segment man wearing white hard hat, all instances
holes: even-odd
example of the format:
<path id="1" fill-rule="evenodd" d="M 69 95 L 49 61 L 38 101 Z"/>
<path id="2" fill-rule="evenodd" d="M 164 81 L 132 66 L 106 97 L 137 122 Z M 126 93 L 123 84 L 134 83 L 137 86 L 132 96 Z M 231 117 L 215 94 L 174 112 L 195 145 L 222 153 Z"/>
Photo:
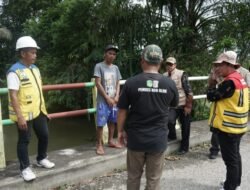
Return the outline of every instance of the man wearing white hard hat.
<path id="1" fill-rule="evenodd" d="M 213 62 L 213 67 L 215 74 L 219 77 L 223 77 L 223 81 L 218 85 L 216 80 L 212 78 L 210 79 L 208 84 L 207 99 L 212 102 L 209 120 L 209 124 L 211 131 L 217 133 L 221 150 L 222 157 L 226 166 L 227 173 L 226 176 L 226 180 L 222 184 L 221 190 L 234 190 L 239 189 L 241 182 L 242 171 L 242 167 L 240 151 L 240 145 L 241 139 L 244 134 L 247 130 L 248 114 L 248 87 L 245 81 L 240 74 L 236 70 L 241 66 L 236 62 L 237 54 L 232 51 L 227 51 L 221 54 L 220 54 L 216 61 Z"/>
<path id="2" fill-rule="evenodd" d="M 20 164 L 21 175 L 25 181 L 33 181 L 36 177 L 30 166 L 28 151 L 28 145 L 30 141 L 31 133 L 32 128 L 33 128 L 38 139 L 38 151 L 36 159 L 38 167 L 52 168 L 56 165 L 47 159 L 48 133 L 48 126 L 47 122 L 48 118 L 43 95 L 41 76 L 38 68 L 34 64 L 37 57 L 37 49 L 41 49 L 37 45 L 36 41 L 31 36 L 23 36 L 18 39 L 16 43 L 16 50 L 20 59 L 8 69 L 7 76 L 7 84 L 9 92 L 9 118 L 17 124 L 18 133 L 17 154 Z"/>

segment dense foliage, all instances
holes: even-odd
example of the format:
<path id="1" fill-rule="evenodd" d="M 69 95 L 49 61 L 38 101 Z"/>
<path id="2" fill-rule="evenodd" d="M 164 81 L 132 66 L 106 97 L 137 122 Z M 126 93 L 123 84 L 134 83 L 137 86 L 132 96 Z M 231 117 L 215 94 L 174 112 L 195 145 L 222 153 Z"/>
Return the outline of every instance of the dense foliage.
<path id="1" fill-rule="evenodd" d="M 146 45 L 152 43 L 158 44 L 163 49 L 165 57 L 172 55 L 178 59 L 178 67 L 187 71 L 190 76 L 204 76 L 209 73 L 210 65 L 218 53 L 226 49 L 233 49 L 238 51 L 240 61 L 245 67 L 249 67 L 250 35 L 250 22 L 249 18 L 250 3 L 246 0 L 239 1 L 201 0 L 148 0 L 142 1 L 120 0 L 26 0 L 3 0 L 0 12 L 0 26 L 8 28 L 12 34 L 12 38 L 0 29 L 0 72 L 1 80 L 5 80 L 5 73 L 7 69 L 15 60 L 15 40 L 22 35 L 30 35 L 34 37 L 41 48 L 37 64 L 42 72 L 44 84 L 55 84 L 83 82 L 91 81 L 94 65 L 102 60 L 104 47 L 110 43 L 118 44 L 120 51 L 116 63 L 120 69 L 124 80 L 140 71 L 139 62 L 141 49 Z M 57 110 L 76 109 L 90 105 L 90 90 L 85 90 L 60 91 L 49 92 L 48 106 Z M 196 94 L 203 94 L 205 90 L 205 82 L 200 81 L 191 83 Z"/>

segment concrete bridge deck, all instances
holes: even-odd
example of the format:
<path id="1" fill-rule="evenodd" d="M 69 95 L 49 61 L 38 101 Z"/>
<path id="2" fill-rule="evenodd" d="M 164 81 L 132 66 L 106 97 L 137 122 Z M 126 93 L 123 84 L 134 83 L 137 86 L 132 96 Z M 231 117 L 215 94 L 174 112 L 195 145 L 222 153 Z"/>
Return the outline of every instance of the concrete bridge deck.
<path id="1" fill-rule="evenodd" d="M 50 170 L 39 168 L 35 166 L 35 156 L 31 156 L 30 160 L 34 170 L 38 178 L 32 182 L 24 182 L 19 173 L 19 165 L 17 160 L 12 161 L 8 161 L 6 169 L 0 171 L 0 190 L 30 189 L 34 190 L 49 189 L 65 184 L 69 184 L 86 181 L 98 176 L 104 175 L 116 169 L 125 168 L 126 158 L 126 149 L 117 149 L 105 147 L 106 154 L 103 156 L 99 156 L 95 154 L 95 143 L 77 147 L 49 152 L 49 159 L 55 163 L 56 167 Z M 209 131 L 207 120 L 192 122 L 191 127 L 190 146 L 194 146 L 200 143 L 205 142 L 210 140 L 211 133 Z M 173 152 L 178 150 L 180 142 L 180 129 L 177 130 L 178 136 L 178 140 L 170 142 L 166 154 Z"/>

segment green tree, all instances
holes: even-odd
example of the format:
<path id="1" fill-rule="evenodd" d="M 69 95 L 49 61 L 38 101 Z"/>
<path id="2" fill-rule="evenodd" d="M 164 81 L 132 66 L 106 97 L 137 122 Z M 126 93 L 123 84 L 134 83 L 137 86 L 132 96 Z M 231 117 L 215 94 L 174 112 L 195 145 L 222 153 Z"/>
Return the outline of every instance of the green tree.
<path id="1" fill-rule="evenodd" d="M 232 49 L 238 51 L 239 61 L 241 63 L 247 62 L 249 60 L 250 46 L 250 20 L 245 18 L 250 18 L 250 2 L 244 0 L 242 1 L 233 2 L 229 1 L 223 1 L 218 7 L 216 11 L 219 16 L 215 24 L 215 31 L 213 39 L 216 40 L 214 46 L 216 51 L 220 51 L 228 49 Z"/>
<path id="2" fill-rule="evenodd" d="M 148 44 L 153 43 L 160 45 L 164 52 L 164 57 L 172 55 L 176 57 L 180 68 L 185 70 L 191 75 L 207 75 L 212 61 L 219 51 L 233 47 L 238 50 L 241 60 L 246 60 L 249 50 L 249 23 L 248 19 L 249 13 L 249 2 L 243 1 L 236 3 L 231 1 L 207 0 L 146 0 L 146 5 L 135 4 L 130 0 L 53 0 L 49 1 L 43 0 L 3 0 L 0 15 L 0 23 L 12 32 L 13 40 L 1 40 L 0 58 L 1 56 L 0 74 L 4 77 L 5 70 L 15 61 L 15 41 L 21 35 L 30 35 L 34 37 L 41 48 L 39 52 L 37 63 L 42 73 L 44 84 L 55 84 L 83 82 L 89 81 L 92 76 L 94 65 L 103 59 L 103 48 L 110 43 L 116 43 L 120 49 L 116 62 L 120 69 L 124 79 L 140 71 L 139 63 L 141 50 Z M 60 91 L 49 92 L 49 105 L 57 105 L 54 107 L 73 109 L 87 106 L 89 90 L 82 90 Z M 196 82 L 193 86 L 196 94 L 205 93 L 204 83 Z"/>
<path id="3" fill-rule="evenodd" d="M 10 40 L 6 41 L 0 41 L 2 47 L 0 50 L 1 59 L 0 60 L 0 72 L 1 76 L 5 76 L 6 69 L 15 61 L 15 43 L 18 37 L 22 35 L 31 35 L 28 33 L 24 33 L 23 28 L 24 23 L 28 20 L 32 18 L 39 18 L 39 15 L 43 13 L 47 8 L 53 6 L 57 3 L 61 1 L 57 0 L 49 0 L 51 1 L 43 0 L 38 0 L 40 1 L 32 0 L 2 0 L 2 4 L 0 7 L 0 26 L 3 26 L 7 28 L 11 33 L 12 38 Z"/>
<path id="4" fill-rule="evenodd" d="M 104 47 L 109 43 L 114 43 L 118 45 L 121 50 L 116 62 L 120 68 L 125 79 L 138 71 L 138 65 L 141 49 L 148 43 L 158 43 L 160 34 L 155 35 L 157 31 L 154 26 L 154 20 L 156 20 L 153 15 L 150 16 L 152 21 L 149 21 L 147 10 L 138 5 L 134 5 L 129 1 L 117 1 L 107 0 L 103 1 L 81 0 L 66 0 L 53 7 L 49 8 L 38 17 L 34 17 L 25 22 L 25 33 L 31 33 L 38 41 L 38 43 L 41 47 L 41 54 L 38 64 L 45 76 L 45 83 L 71 83 L 89 81 L 92 76 L 94 64 L 102 60 L 103 52 Z M 55 102 L 71 107 L 81 106 L 84 101 L 80 98 L 78 103 L 75 101 L 75 97 L 83 97 L 86 92 L 84 91 L 80 94 L 76 92 L 70 92 L 51 92 L 50 97 L 51 105 Z"/>

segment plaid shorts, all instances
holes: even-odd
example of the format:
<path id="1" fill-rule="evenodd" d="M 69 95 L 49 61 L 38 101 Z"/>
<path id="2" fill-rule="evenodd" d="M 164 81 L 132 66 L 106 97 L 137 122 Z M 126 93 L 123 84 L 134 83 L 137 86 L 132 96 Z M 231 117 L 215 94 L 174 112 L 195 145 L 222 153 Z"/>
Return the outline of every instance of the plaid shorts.
<path id="1" fill-rule="evenodd" d="M 106 103 L 102 102 L 98 102 L 100 103 L 97 103 L 96 121 L 96 123 L 98 127 L 102 127 L 106 125 L 108 122 L 115 123 L 117 122 L 117 110 L 118 110 L 116 106 L 112 107 L 111 107 Z"/>

